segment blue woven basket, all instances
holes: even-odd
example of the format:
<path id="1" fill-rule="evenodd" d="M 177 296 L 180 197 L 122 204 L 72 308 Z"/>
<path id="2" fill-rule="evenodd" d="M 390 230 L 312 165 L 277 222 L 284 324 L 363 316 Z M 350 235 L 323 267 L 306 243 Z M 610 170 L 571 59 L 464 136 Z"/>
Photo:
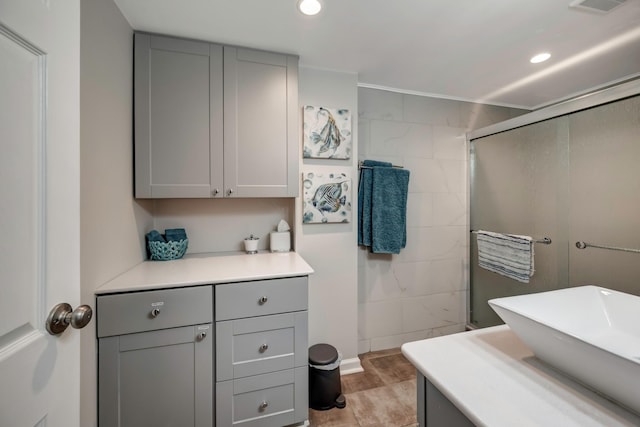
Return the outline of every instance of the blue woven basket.
<path id="1" fill-rule="evenodd" d="M 188 238 L 183 240 L 166 242 L 154 241 L 149 241 L 148 246 L 150 253 L 150 260 L 159 260 L 161 261 L 179 259 L 183 257 L 186 252 L 188 245 Z"/>

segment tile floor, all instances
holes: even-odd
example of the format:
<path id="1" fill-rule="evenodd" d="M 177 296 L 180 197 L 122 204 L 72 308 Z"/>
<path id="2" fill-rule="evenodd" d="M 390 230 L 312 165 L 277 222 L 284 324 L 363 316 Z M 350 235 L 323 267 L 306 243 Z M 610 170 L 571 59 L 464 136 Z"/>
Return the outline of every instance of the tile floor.
<path id="1" fill-rule="evenodd" d="M 376 426 L 385 427 L 412 427 L 417 426 L 416 411 L 416 387 L 415 368 L 408 362 L 398 348 L 359 355 L 364 372 L 346 375 L 341 378 L 342 384 L 342 391 L 346 398 L 347 406 L 343 409 L 334 408 L 324 411 L 309 410 L 309 421 L 311 427 L 372 427 Z"/>

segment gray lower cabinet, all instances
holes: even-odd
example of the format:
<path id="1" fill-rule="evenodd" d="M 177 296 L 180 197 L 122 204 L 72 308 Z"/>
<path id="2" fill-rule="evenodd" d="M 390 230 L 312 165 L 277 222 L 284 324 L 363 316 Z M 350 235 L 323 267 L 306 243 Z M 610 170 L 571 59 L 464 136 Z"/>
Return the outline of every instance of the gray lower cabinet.
<path id="1" fill-rule="evenodd" d="M 213 293 L 212 286 L 197 287 L 97 296 L 96 313 L 98 337 L 98 418 L 100 427 L 189 426 L 212 427 L 215 417 L 213 401 L 214 371 L 213 373 L 215 333 L 212 323 L 213 313 Z"/>
<path id="2" fill-rule="evenodd" d="M 98 342 L 98 427 L 153 427 L 160 426 L 228 427 L 232 426 L 275 427 L 304 422 L 308 416 L 308 277 L 302 276 L 233 283 L 100 295 L 96 298 L 96 322 Z"/>
<path id="3" fill-rule="evenodd" d="M 419 427 L 438 427 L 442 426 L 451 427 L 473 427 L 474 425 L 461 411 L 428 380 L 419 372 L 417 374 L 417 418 Z"/>
<path id="4" fill-rule="evenodd" d="M 298 60 L 296 56 L 137 32 L 134 47 L 134 98 L 135 198 L 292 197 L 298 196 Z"/>
<path id="5" fill-rule="evenodd" d="M 308 295 L 307 276 L 231 284 L 217 285 L 215 289 L 216 299 L 216 426 L 221 427 L 235 426 L 276 427 L 302 422 L 308 418 Z"/>

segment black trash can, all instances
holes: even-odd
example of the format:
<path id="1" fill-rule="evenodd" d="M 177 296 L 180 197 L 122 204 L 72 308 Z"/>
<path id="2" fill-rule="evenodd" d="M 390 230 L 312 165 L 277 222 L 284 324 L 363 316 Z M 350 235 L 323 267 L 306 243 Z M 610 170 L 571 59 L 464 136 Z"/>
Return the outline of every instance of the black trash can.
<path id="1" fill-rule="evenodd" d="M 309 407 L 316 410 L 327 410 L 334 407 L 343 408 L 346 406 L 346 399 L 341 391 L 340 373 L 339 369 L 340 359 L 339 354 L 335 348 L 331 345 L 322 343 L 311 346 L 309 350 Z"/>

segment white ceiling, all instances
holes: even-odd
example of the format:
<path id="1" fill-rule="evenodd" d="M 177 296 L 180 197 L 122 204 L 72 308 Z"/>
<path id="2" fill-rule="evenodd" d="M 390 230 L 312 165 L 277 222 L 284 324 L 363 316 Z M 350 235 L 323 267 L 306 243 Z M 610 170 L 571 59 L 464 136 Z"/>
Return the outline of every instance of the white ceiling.
<path id="1" fill-rule="evenodd" d="M 134 29 L 297 54 L 302 66 L 357 73 L 360 85 L 449 98 L 534 109 L 615 82 L 640 76 L 640 0 L 628 0 L 607 14 L 598 14 L 568 7 L 571 0 L 321 0 L 324 9 L 316 17 L 306 17 L 296 10 L 296 0 L 114 0 Z M 553 58 L 542 64 L 530 64 L 528 58 L 542 51 L 549 51 Z"/>

